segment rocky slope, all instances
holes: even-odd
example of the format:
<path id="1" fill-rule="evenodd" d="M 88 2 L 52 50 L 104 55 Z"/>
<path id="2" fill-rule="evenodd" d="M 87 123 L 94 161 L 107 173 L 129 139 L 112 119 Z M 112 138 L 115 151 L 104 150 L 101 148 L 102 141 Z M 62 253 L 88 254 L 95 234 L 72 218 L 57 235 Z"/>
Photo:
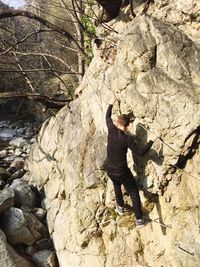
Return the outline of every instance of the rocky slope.
<path id="1" fill-rule="evenodd" d="M 59 261 L 61 267 L 92 266 L 102 267 L 137 266 L 150 266 L 155 267 L 168 266 L 177 267 L 181 266 L 196 267 L 200 265 L 199 235 L 200 219 L 199 205 L 200 201 L 200 158 L 199 139 L 200 127 L 200 86 L 199 5 L 198 1 L 164 1 L 156 1 L 144 12 L 144 4 L 138 2 L 135 11 L 137 15 L 135 19 L 131 19 L 129 7 L 122 11 L 120 16 L 109 23 L 113 31 L 99 27 L 98 31 L 104 42 L 98 49 L 94 44 L 94 58 L 77 92 L 78 98 L 60 111 L 57 115 L 45 122 L 29 159 L 30 181 L 39 187 L 44 187 L 46 197 L 44 201 L 47 211 L 48 227 L 53 239 Z M 130 131 L 145 143 L 147 138 L 147 133 L 138 123 L 158 129 L 166 145 L 158 140 L 146 157 L 142 159 L 133 154 L 135 165 L 129 153 L 130 164 L 140 185 L 143 206 L 145 211 L 153 219 L 153 223 L 140 230 L 135 229 L 134 216 L 129 212 L 123 217 L 117 216 L 114 210 L 115 204 L 112 186 L 103 169 L 106 152 L 106 137 L 107 131 L 104 118 L 112 90 L 121 101 L 114 107 L 114 117 L 121 112 L 124 113 L 133 111 L 137 118 Z M 126 201 L 130 204 L 130 199 L 126 196 Z"/>
<path id="2" fill-rule="evenodd" d="M 25 180 L 26 174 L 26 159 L 28 156 L 31 146 L 36 140 L 33 136 L 34 136 L 38 128 L 38 124 L 22 121 L 7 121 L 0 121 L 0 207 L 0 215 L 1 221 L 0 228 L 0 262 L 2 267 L 26 267 L 49 266 L 53 267 L 57 266 L 57 263 L 52 241 L 49 237 L 48 230 L 46 224 L 46 211 L 41 208 L 41 199 L 42 192 L 38 192 L 35 188 L 29 186 Z"/>

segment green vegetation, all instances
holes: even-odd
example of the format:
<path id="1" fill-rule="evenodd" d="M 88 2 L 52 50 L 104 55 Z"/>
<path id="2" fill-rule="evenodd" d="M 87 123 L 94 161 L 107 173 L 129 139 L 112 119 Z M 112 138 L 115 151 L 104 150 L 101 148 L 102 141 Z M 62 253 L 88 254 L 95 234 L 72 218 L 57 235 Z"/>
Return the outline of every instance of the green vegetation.
<path id="1" fill-rule="evenodd" d="M 116 221 L 118 215 L 115 210 L 115 208 L 108 208 L 109 211 L 113 220 Z"/>
<path id="2" fill-rule="evenodd" d="M 95 2 L 93 1 L 95 0 L 87 0 L 86 4 L 87 6 L 85 10 L 85 15 L 84 13 L 81 17 L 81 22 L 85 29 L 86 29 L 87 33 L 91 34 L 91 35 L 96 33 L 96 29 L 92 18 L 94 14 L 93 15 L 93 10 L 92 8 Z M 87 36 L 89 35 L 85 33 L 84 36 L 84 49 L 87 55 L 87 64 L 89 65 L 93 57 L 92 41 L 91 37 Z"/>
<path id="3" fill-rule="evenodd" d="M 110 241 L 112 241 L 116 238 L 117 234 L 117 230 L 115 229 L 116 230 L 112 230 L 109 236 Z"/>

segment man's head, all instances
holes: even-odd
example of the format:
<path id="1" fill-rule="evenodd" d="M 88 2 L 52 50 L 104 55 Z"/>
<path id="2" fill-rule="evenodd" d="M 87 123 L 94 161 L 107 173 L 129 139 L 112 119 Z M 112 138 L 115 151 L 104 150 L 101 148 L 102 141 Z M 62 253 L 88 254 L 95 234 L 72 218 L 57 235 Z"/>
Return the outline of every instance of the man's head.
<path id="1" fill-rule="evenodd" d="M 117 122 L 116 120 L 116 126 L 121 129 L 121 130 L 126 131 L 128 127 L 131 122 L 134 122 L 135 118 L 135 114 L 134 116 L 133 112 L 131 112 L 127 114 L 120 114 L 122 115 L 118 116 Z"/>
<path id="2" fill-rule="evenodd" d="M 124 127 L 128 127 L 130 123 L 130 119 L 129 116 L 125 114 L 120 114 L 122 115 L 118 116 L 117 122 L 120 126 Z"/>
<path id="3" fill-rule="evenodd" d="M 132 121 L 133 123 L 135 119 L 135 118 L 134 114 L 132 112 L 128 114 L 120 114 L 122 115 L 118 116 L 117 123 L 120 128 L 122 128 L 126 129 Z"/>

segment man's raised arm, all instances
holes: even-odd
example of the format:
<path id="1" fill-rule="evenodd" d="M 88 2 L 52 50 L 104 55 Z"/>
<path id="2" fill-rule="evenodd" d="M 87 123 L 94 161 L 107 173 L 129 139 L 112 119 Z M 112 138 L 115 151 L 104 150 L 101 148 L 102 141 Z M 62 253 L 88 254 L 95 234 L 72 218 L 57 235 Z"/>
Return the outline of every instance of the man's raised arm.
<path id="1" fill-rule="evenodd" d="M 115 102 L 117 100 L 115 96 L 113 96 L 113 98 L 111 100 L 106 113 L 106 123 L 108 128 L 112 127 L 113 126 L 114 126 L 111 116 L 112 116 L 112 111 L 113 105 Z"/>
<path id="2" fill-rule="evenodd" d="M 113 105 L 110 104 L 108 107 L 106 114 L 106 123 L 108 128 L 110 128 L 113 124 L 113 122 L 111 118 Z"/>

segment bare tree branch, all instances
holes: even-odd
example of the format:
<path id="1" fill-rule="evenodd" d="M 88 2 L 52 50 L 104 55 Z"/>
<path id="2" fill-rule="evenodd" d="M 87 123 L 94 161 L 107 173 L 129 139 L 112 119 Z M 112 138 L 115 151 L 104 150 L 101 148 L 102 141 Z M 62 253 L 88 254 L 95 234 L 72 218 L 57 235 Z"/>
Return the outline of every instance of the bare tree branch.
<path id="1" fill-rule="evenodd" d="M 54 75 L 58 78 L 65 87 L 68 93 L 71 97 L 72 98 L 73 98 L 66 85 L 63 79 L 54 71 Z M 44 57 L 46 61 L 50 68 L 51 67 L 52 69 L 52 66 L 50 62 L 47 58 L 48 57 Z"/>
<path id="2" fill-rule="evenodd" d="M 78 40 L 79 40 L 79 44 L 84 50 L 84 37 L 83 28 L 84 28 L 80 20 L 81 13 L 76 13 L 76 12 L 74 9 L 73 11 L 69 9 L 67 5 L 64 0 L 60 0 L 61 5 L 64 5 L 67 10 L 68 10 L 71 15 L 71 17 L 76 19 L 78 23 L 75 24 L 76 31 Z M 83 58 L 79 57 L 78 58 L 78 71 L 83 74 L 77 77 L 80 83 L 82 79 L 85 72 L 85 60 Z M 80 2 L 80 6 L 79 11 L 83 13 L 83 7 L 82 2 Z M 75 6 L 72 7 L 75 9 Z M 72 4 L 73 6 L 73 3 Z"/>
<path id="3" fill-rule="evenodd" d="M 63 60 L 60 58 L 54 55 L 46 53 L 38 52 L 16 52 L 16 54 L 23 56 L 40 56 L 44 57 L 44 56 L 52 58 L 58 61 L 64 65 L 74 73 L 76 73 L 76 71 L 68 64 Z"/>
<path id="4" fill-rule="evenodd" d="M 47 27 L 66 37 L 72 45 L 76 48 L 80 55 L 84 58 L 86 58 L 86 55 L 84 51 L 80 46 L 76 40 L 69 32 L 64 29 L 60 28 L 60 27 L 55 25 L 47 20 L 37 15 L 25 10 L 6 10 L 1 12 L 0 13 L 0 19 L 8 18 L 11 17 L 22 16 L 27 17 L 31 19 L 35 20 L 41 23 Z"/>
<path id="5" fill-rule="evenodd" d="M 73 74 L 78 75 L 76 74 L 80 75 L 82 73 L 74 72 L 70 72 L 59 70 L 48 68 L 50 69 L 32 69 L 24 70 L 26 69 L 21 70 L 9 69 L 0 68 L 0 72 L 9 72 L 13 73 L 11 72 L 15 73 L 30 72 L 56 72 L 62 74 Z"/>
<path id="6" fill-rule="evenodd" d="M 23 75 L 26 82 L 28 86 L 31 90 L 33 92 L 35 92 L 35 90 L 30 79 L 29 78 L 26 72 L 23 71 L 23 68 L 15 52 L 13 51 L 12 53 L 14 57 L 16 62 L 19 69 Z"/>
<path id="7" fill-rule="evenodd" d="M 59 45 L 59 46 L 63 48 L 71 51 L 76 52 L 76 50 L 68 46 L 63 45 L 65 44 L 59 43 L 56 39 L 54 42 Z"/>
<path id="8" fill-rule="evenodd" d="M 16 62 L 17 66 L 18 66 L 19 70 L 21 70 L 25 80 L 28 86 L 31 90 L 33 92 L 35 92 L 35 88 L 33 86 L 32 82 L 29 78 L 27 73 L 23 71 L 23 67 L 20 62 L 20 61 L 17 56 L 16 51 L 12 51 L 12 53 Z M 12 35 L 13 39 L 15 42 L 16 43 L 17 41 L 15 36 L 14 33 Z"/>
<path id="9" fill-rule="evenodd" d="M 0 56 L 5 54 L 9 52 L 18 45 L 26 41 L 27 39 L 36 34 L 44 32 L 50 32 L 54 30 L 49 30 L 45 29 L 47 30 L 43 29 L 40 29 L 40 30 L 33 32 L 32 32 L 24 37 L 23 39 L 17 41 L 12 45 L 4 51 L 0 53 Z"/>
<path id="10" fill-rule="evenodd" d="M 36 10 L 36 11 L 44 13 L 44 14 L 56 19 L 67 22 L 72 23 L 76 23 L 78 22 L 74 20 L 74 21 L 67 19 L 62 18 L 58 16 L 54 15 L 50 13 L 45 10 L 42 10 L 42 9 L 35 6 L 31 4 L 28 5 Z M 59 7 L 61 7 L 60 5 Z"/>

